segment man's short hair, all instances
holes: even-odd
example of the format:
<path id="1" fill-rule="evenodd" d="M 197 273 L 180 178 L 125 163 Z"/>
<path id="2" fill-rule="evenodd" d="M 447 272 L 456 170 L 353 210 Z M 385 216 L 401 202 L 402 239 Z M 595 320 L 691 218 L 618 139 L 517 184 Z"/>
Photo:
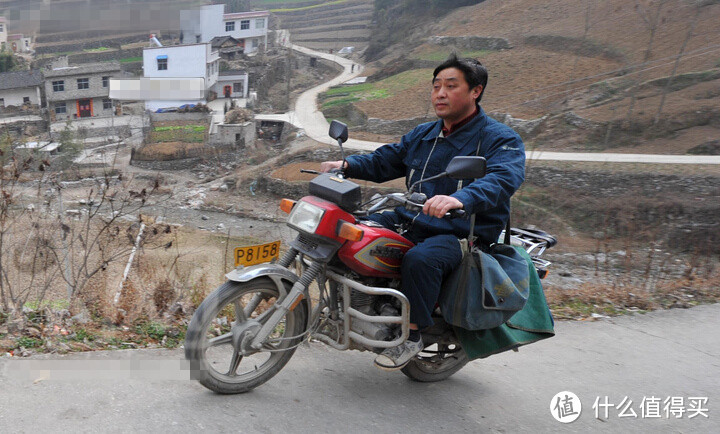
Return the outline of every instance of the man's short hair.
<path id="1" fill-rule="evenodd" d="M 435 69 L 433 73 L 433 81 L 441 71 L 450 68 L 455 68 L 463 72 L 464 77 L 469 86 L 470 91 L 477 86 L 482 84 L 482 91 L 476 99 L 476 104 L 480 102 L 486 87 L 488 79 L 488 73 L 486 68 L 477 60 L 473 58 L 458 58 L 454 52 L 450 57 Z"/>

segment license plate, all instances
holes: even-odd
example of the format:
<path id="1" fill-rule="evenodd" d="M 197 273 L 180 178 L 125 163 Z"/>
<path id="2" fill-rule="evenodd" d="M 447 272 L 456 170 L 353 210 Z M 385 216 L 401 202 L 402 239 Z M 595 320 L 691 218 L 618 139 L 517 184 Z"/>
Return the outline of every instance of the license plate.
<path id="1" fill-rule="evenodd" d="M 240 247 L 235 248 L 234 255 L 236 267 L 241 266 L 248 266 L 268 262 L 279 257 L 279 253 L 281 241 L 280 240 L 259 245 Z"/>

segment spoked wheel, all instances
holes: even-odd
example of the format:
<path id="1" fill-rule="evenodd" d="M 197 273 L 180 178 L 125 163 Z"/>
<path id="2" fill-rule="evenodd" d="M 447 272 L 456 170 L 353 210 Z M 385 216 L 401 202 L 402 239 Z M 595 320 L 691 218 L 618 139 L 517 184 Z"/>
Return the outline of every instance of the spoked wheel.
<path id="1" fill-rule="evenodd" d="M 403 374 L 416 381 L 425 382 L 432 382 L 441 381 L 446 379 L 458 371 L 469 362 L 468 358 L 465 352 L 459 344 L 451 343 L 439 343 L 431 345 L 423 350 L 402 369 Z"/>
<path id="2" fill-rule="evenodd" d="M 259 350 L 251 349 L 250 344 L 254 337 L 273 312 L 272 306 L 281 295 L 274 282 L 266 278 L 259 278 L 246 283 L 226 282 L 205 299 L 195 313 L 188 327 L 185 344 L 185 353 L 194 378 L 209 389 L 221 394 L 233 394 L 246 392 L 266 382 L 281 370 L 291 357 L 302 338 L 307 316 L 307 306 L 302 302 L 282 319 Z M 290 291 L 286 284 L 285 293 Z"/>

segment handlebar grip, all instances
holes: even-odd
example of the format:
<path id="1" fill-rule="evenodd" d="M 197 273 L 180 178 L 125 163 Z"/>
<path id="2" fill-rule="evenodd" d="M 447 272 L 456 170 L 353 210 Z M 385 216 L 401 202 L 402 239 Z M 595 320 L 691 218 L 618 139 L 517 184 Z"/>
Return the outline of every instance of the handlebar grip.
<path id="1" fill-rule="evenodd" d="M 445 217 L 451 219 L 464 217 L 466 214 L 465 210 L 461 209 L 452 209 L 447 213 L 446 213 Z"/>

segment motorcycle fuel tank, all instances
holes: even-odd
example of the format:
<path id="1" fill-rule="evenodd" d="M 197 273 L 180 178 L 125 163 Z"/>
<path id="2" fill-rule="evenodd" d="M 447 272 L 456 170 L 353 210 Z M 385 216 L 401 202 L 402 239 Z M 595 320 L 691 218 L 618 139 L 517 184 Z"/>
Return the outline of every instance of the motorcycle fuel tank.
<path id="1" fill-rule="evenodd" d="M 363 238 L 356 242 L 346 242 L 338 252 L 338 256 L 342 262 L 354 271 L 364 276 L 392 278 L 399 278 L 402 260 L 405 254 L 414 244 L 392 230 L 382 227 L 377 227 L 361 223 L 357 223 L 364 232 Z"/>

